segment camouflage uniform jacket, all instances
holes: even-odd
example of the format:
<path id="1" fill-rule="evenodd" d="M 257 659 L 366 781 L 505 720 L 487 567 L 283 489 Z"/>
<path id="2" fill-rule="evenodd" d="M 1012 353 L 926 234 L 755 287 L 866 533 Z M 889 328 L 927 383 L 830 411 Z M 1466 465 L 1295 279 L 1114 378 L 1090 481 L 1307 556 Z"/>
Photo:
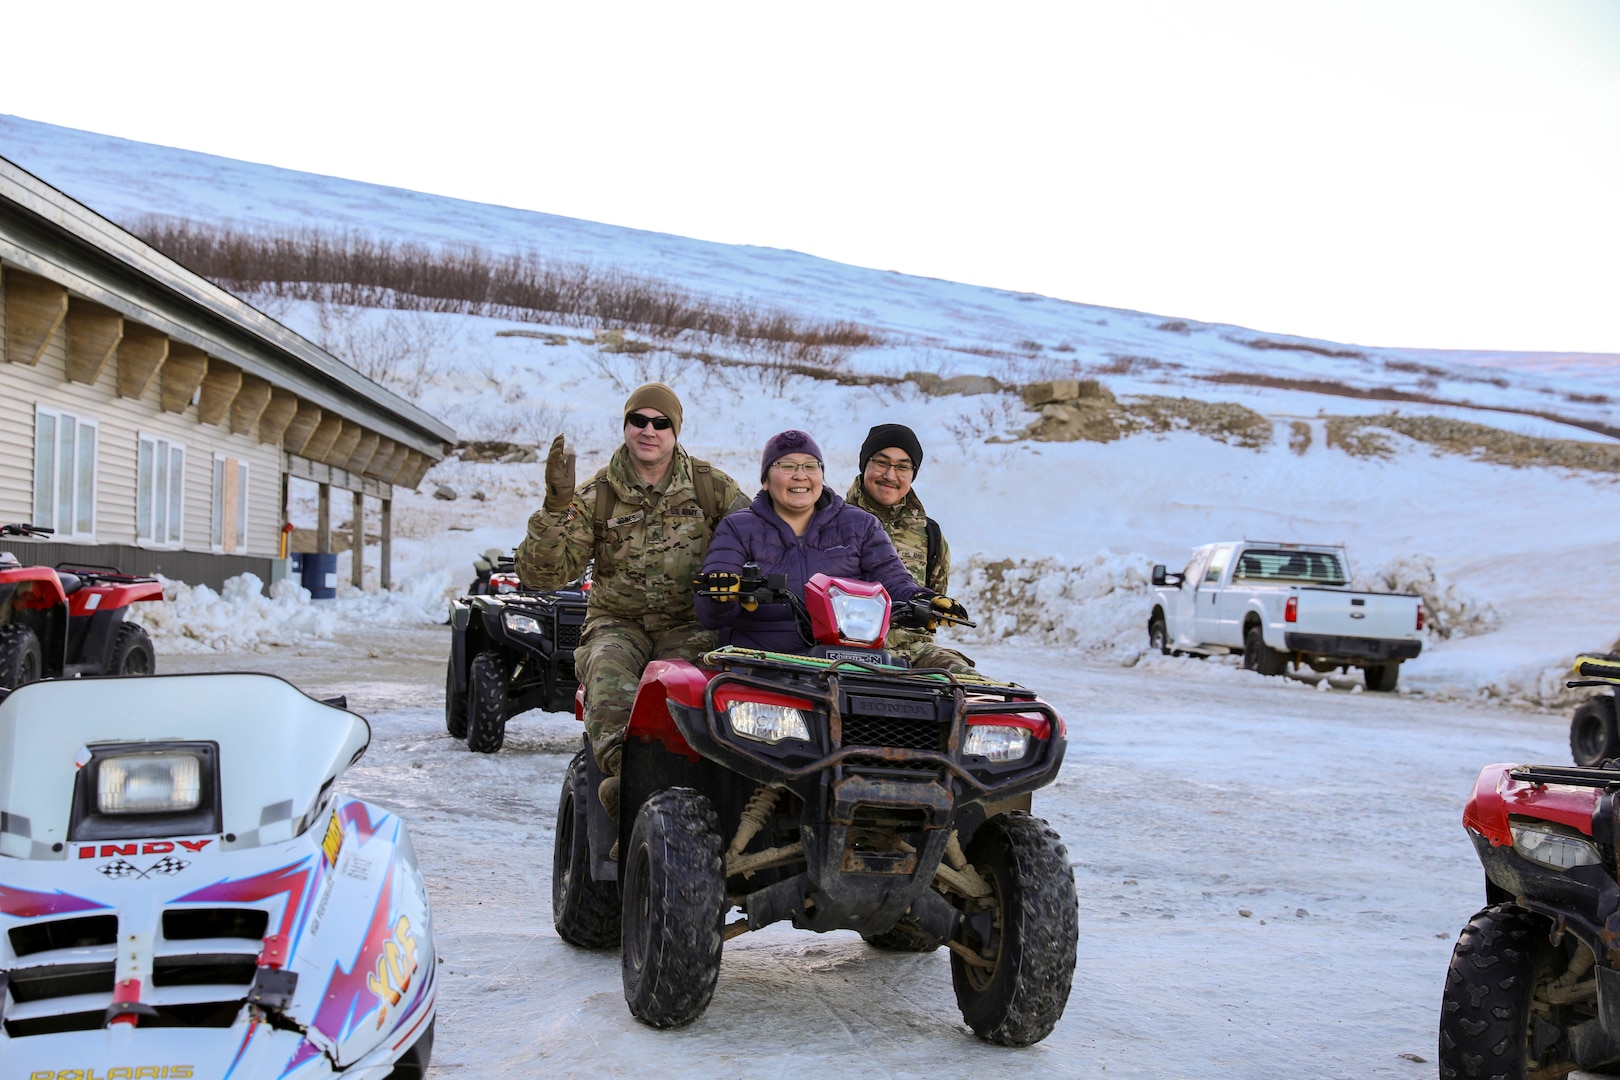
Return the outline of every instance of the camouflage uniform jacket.
<path id="1" fill-rule="evenodd" d="M 658 486 L 648 485 L 633 472 L 626 447 L 618 447 L 607 465 L 577 489 L 567 510 L 549 513 L 542 508 L 530 517 L 525 538 L 517 549 L 515 563 L 521 581 L 528 588 L 557 588 L 581 575 L 589 559 L 596 558 L 587 612 L 640 621 L 647 632 L 655 633 L 694 621 L 693 579 L 699 572 L 713 532 L 698 499 L 690 456 L 678 446 L 668 474 Z M 611 484 L 613 499 L 601 551 L 595 551 L 594 520 L 598 485 Z M 722 514 L 748 505 L 734 480 L 716 469 L 712 476 L 720 481 Z"/>
<path id="2" fill-rule="evenodd" d="M 883 526 L 905 566 L 915 580 L 938 595 L 949 595 L 950 559 L 948 544 L 941 533 L 939 556 L 932 574 L 927 574 L 927 555 L 926 512 L 914 490 L 910 491 L 902 503 L 894 507 L 885 506 L 870 497 L 866 492 L 862 478 L 858 476 L 846 497 L 847 502 L 873 514 Z M 886 641 L 891 649 L 922 640 L 932 642 L 934 633 L 924 630 L 894 629 Z"/>

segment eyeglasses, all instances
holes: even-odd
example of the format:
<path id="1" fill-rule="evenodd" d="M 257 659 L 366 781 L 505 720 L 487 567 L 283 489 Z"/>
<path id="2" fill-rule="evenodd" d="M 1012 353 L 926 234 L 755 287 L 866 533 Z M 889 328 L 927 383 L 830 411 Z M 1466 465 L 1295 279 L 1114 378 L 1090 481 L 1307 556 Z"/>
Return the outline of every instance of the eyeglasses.
<path id="1" fill-rule="evenodd" d="M 662 431 L 670 429 L 673 425 L 673 420 L 667 416 L 651 417 L 638 413 L 629 413 L 625 417 L 626 424 L 639 429 L 644 429 L 650 425 L 654 430 Z"/>
<path id="2" fill-rule="evenodd" d="M 801 472 L 807 475 L 813 476 L 821 473 L 823 467 L 819 461 L 812 460 L 803 462 L 779 461 L 772 464 L 771 469 L 781 475 L 786 476 Z"/>
<path id="3" fill-rule="evenodd" d="M 893 470 L 897 478 L 903 479 L 912 476 L 915 470 L 913 465 L 908 462 L 894 462 L 878 457 L 874 457 L 868 460 L 868 469 L 879 475 Z"/>

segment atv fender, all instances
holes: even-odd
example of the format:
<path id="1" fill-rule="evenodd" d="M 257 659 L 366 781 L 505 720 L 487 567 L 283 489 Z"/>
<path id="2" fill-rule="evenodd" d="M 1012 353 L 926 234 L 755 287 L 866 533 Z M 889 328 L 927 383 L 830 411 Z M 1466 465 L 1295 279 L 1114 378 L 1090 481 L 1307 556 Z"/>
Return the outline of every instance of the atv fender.
<path id="1" fill-rule="evenodd" d="M 648 664 L 643 673 L 626 733 L 626 739 L 637 737 L 658 742 L 669 752 L 696 762 L 702 758 L 690 746 L 677 727 L 668 707 L 669 701 L 692 708 L 704 709 L 704 692 L 712 674 L 684 660 L 657 660 Z"/>
<path id="2" fill-rule="evenodd" d="M 124 584 L 111 584 L 82 588 L 67 600 L 71 617 L 80 617 L 123 608 L 134 602 L 163 600 L 162 585 L 155 581 L 147 581 Z"/>

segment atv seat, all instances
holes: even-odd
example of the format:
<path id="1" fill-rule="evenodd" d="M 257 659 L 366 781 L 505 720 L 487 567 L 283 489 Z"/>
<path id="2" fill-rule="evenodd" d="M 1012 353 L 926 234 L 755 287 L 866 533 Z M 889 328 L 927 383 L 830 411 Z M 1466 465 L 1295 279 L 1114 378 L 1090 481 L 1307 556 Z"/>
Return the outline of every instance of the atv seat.
<path id="1" fill-rule="evenodd" d="M 58 576 L 64 595 L 72 595 L 84 586 L 83 579 L 78 575 L 63 571 L 58 571 Z"/>

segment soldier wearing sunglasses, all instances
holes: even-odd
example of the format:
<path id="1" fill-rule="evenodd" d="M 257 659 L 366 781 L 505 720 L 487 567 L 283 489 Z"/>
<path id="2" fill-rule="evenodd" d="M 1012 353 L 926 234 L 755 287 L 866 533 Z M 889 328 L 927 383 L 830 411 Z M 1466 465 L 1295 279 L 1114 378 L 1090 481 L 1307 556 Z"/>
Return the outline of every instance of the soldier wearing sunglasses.
<path id="1" fill-rule="evenodd" d="M 660 382 L 637 387 L 624 404 L 623 443 L 606 465 L 576 490 L 575 457 L 561 434 L 553 441 L 546 462 L 546 492 L 543 507 L 532 515 L 514 562 L 526 588 L 557 588 L 579 576 L 594 558 L 586 619 L 574 660 L 584 691 L 584 720 L 595 758 L 606 777 L 598 793 L 604 806 L 616 821 L 622 741 L 642 670 L 651 659 L 694 659 L 715 646 L 715 634 L 697 623 L 691 583 L 700 569 L 716 524 L 725 514 L 748 505 L 734 479 L 678 446 L 683 406 L 673 390 Z"/>
<path id="2" fill-rule="evenodd" d="M 847 502 L 876 516 L 914 579 L 938 595 L 949 595 L 950 554 L 937 522 L 928 517 L 912 485 L 924 457 L 916 432 L 902 424 L 883 424 L 872 427 L 860 450 L 861 472 L 845 497 Z M 937 644 L 931 630 L 893 629 L 885 642 L 887 648 L 905 658 L 914 667 L 942 668 L 957 673 L 974 671 L 973 662 L 965 655 Z"/>

